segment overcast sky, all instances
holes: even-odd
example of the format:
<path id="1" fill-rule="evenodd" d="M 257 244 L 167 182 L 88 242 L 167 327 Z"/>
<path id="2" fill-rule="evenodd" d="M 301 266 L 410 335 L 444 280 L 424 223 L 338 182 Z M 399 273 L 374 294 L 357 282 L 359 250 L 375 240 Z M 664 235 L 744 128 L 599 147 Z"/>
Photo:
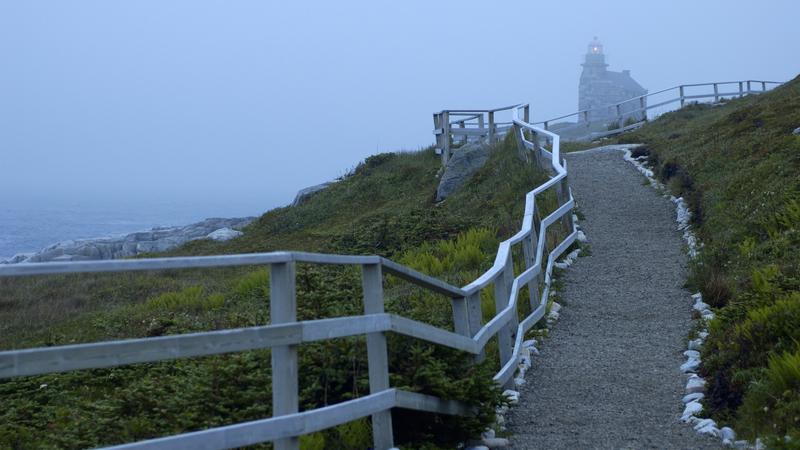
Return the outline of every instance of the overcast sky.
<path id="1" fill-rule="evenodd" d="M 69 198 L 89 202 L 160 199 L 226 205 L 224 211 L 258 212 L 289 202 L 297 189 L 334 178 L 365 157 L 380 151 L 421 148 L 433 142 L 431 112 L 447 108 L 487 108 L 530 101 L 536 120 L 576 110 L 580 64 L 588 42 L 597 35 L 603 43 L 612 70 L 630 69 L 635 80 L 652 91 L 682 83 L 745 79 L 789 80 L 800 72 L 800 2 L 792 0 L 757 2 L 719 1 L 530 1 L 508 2 L 464 1 L 212 1 L 190 0 L 66 1 L 4 0 L 0 6 L 0 202 L 54 202 Z"/>

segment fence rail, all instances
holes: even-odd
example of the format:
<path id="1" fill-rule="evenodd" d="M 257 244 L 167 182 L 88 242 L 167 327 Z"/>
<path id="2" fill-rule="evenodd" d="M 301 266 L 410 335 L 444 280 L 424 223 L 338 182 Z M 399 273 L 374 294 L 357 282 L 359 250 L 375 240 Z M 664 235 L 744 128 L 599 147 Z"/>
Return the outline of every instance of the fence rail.
<path id="1" fill-rule="evenodd" d="M 532 123 L 550 131 L 554 131 L 564 137 L 572 140 L 593 139 L 620 133 L 642 125 L 655 110 L 657 111 L 671 105 L 682 107 L 691 100 L 711 99 L 715 103 L 723 99 L 742 97 L 746 95 L 763 93 L 783 82 L 756 80 L 685 84 L 631 98 L 621 102 L 595 108 L 588 109 Z M 591 120 L 594 115 L 614 118 L 610 120 Z M 574 122 L 563 122 L 572 118 Z M 701 92 L 693 93 L 688 91 L 698 91 L 698 87 Z M 648 100 L 657 100 L 653 104 Z"/>
<path id="2" fill-rule="evenodd" d="M 270 325 L 156 337 L 5 351 L 0 352 L 0 378 L 27 376 L 271 348 L 273 417 L 121 445 L 114 449 L 223 449 L 270 441 L 279 449 L 298 449 L 300 436 L 371 415 L 375 449 L 385 450 L 394 446 L 390 409 L 401 408 L 445 414 L 472 414 L 473 406 L 456 401 L 400 390 L 390 386 L 386 333 L 397 333 L 464 352 L 480 360 L 490 339 L 497 338 L 501 370 L 493 378 L 498 385 L 508 386 L 519 363 L 522 337 L 545 314 L 554 260 L 577 239 L 571 213 L 574 203 L 567 182 L 567 170 L 559 152 L 559 135 L 528 124 L 530 107 L 526 104 L 488 110 L 451 110 L 433 115 L 449 125 L 449 116 L 459 117 L 457 130 L 470 130 L 466 123 L 476 121 L 482 130 L 474 136 L 494 142 L 500 135 L 514 131 L 526 164 L 535 160 L 553 173 L 549 180 L 526 195 L 521 230 L 499 245 L 493 266 L 470 284 L 460 288 L 382 257 L 338 255 L 292 252 L 59 263 L 28 263 L 0 267 L 0 277 L 263 265 L 270 266 Z M 360 398 L 299 413 L 297 346 L 305 343 L 356 335 L 366 335 L 370 394 Z M 364 315 L 304 321 L 296 321 L 295 265 L 299 263 L 361 266 Z M 453 332 L 384 311 L 383 274 L 394 275 L 420 287 L 452 298 Z M 496 315 L 483 325 L 480 298 L 481 290 L 492 288 L 495 294 Z M 542 219 L 537 196 L 554 188 L 558 201 L 558 208 Z M 567 227 L 566 237 L 549 250 L 546 245 L 548 228 L 558 222 Z M 524 286 L 528 286 L 531 313 L 520 322 L 518 318 L 519 294 Z M 515 275 L 512 247 L 521 245 L 525 270 Z M 495 122 L 494 113 L 512 114 L 509 122 Z M 551 141 L 552 152 L 545 150 L 540 140 Z M 481 126 L 483 115 L 488 114 L 488 128 Z"/>

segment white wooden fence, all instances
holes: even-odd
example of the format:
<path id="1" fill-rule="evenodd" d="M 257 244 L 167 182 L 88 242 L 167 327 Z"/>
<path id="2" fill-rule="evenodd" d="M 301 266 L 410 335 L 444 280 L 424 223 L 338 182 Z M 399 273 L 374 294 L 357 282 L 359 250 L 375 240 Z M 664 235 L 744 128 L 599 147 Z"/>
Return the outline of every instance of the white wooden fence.
<path id="1" fill-rule="evenodd" d="M 271 441 L 278 450 L 298 448 L 298 437 L 371 415 L 375 449 L 384 450 L 393 447 L 391 408 L 401 408 L 445 414 L 471 415 L 474 406 L 390 387 L 386 333 L 397 333 L 479 356 L 491 338 L 498 337 L 500 368 L 493 380 L 500 385 L 508 385 L 518 365 L 523 336 L 546 312 L 553 262 L 577 239 L 571 213 L 574 203 L 567 181 L 567 169 L 559 150 L 559 136 L 528 123 L 529 105 L 519 105 L 489 111 L 489 124 L 485 137 L 493 141 L 497 135 L 514 130 L 522 151 L 551 170 L 553 177 L 527 194 L 521 230 L 500 244 L 493 266 L 472 283 L 460 288 L 378 256 L 349 256 L 294 252 L 61 263 L 34 263 L 0 266 L 0 277 L 255 265 L 270 266 L 270 325 L 196 333 L 0 352 L 0 378 L 17 377 L 271 348 L 273 417 L 110 447 L 117 449 L 224 449 Z M 297 347 L 302 343 L 366 334 L 370 395 L 313 410 L 299 412 Z M 305 321 L 296 321 L 295 267 L 296 263 L 347 265 L 361 265 L 364 308 L 364 315 Z M 392 274 L 418 286 L 451 297 L 455 333 L 384 311 L 383 273 Z M 483 325 L 479 293 L 489 288 L 495 291 L 496 315 Z M 553 188 L 559 201 L 557 209 L 542 219 L 537 197 Z M 546 244 L 547 229 L 557 221 L 567 226 L 567 236 L 548 251 Z M 531 313 L 520 322 L 518 318 L 519 293 L 524 286 L 529 286 Z M 525 270 L 514 274 L 513 246 L 521 246 Z M 499 111 L 510 111 L 513 119 L 508 123 L 494 123 L 493 113 Z M 552 152 L 545 150 L 539 140 L 550 140 Z M 447 111 L 439 119 L 449 124 Z M 469 112 L 453 111 L 449 114 L 474 114 Z"/>
<path id="2" fill-rule="evenodd" d="M 743 80 L 741 81 L 717 82 L 680 85 L 633 98 L 614 104 L 585 110 L 533 123 L 563 136 L 568 136 L 572 140 L 594 139 L 626 131 L 641 126 L 648 117 L 652 118 L 653 111 L 662 111 L 685 106 L 687 101 L 698 101 L 710 98 L 714 104 L 723 99 L 742 97 L 751 94 L 760 94 L 783 83 L 782 82 L 755 80 Z M 609 122 L 600 123 L 590 120 L 593 113 L 616 118 Z M 624 119 L 639 114 L 644 120 L 626 124 Z M 591 129 L 598 124 L 605 129 L 599 131 Z"/>

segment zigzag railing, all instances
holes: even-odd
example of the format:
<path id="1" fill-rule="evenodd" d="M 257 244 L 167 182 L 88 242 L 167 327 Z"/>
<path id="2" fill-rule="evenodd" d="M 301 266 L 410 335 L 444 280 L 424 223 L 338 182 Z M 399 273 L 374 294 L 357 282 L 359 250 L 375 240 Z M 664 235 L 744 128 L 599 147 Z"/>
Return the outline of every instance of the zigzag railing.
<path id="1" fill-rule="evenodd" d="M 0 266 L 0 277 L 261 265 L 270 266 L 270 325 L 186 334 L 0 352 L 0 378 L 17 377 L 271 348 L 273 417 L 115 446 L 114 449 L 218 449 L 238 447 L 270 441 L 279 449 L 297 449 L 298 437 L 371 415 L 375 449 L 385 450 L 394 446 L 390 409 L 401 408 L 445 414 L 472 414 L 472 405 L 390 387 L 386 333 L 394 332 L 482 357 L 487 342 L 497 335 L 501 368 L 493 380 L 500 385 L 508 386 L 519 363 L 522 337 L 545 313 L 554 261 L 575 241 L 577 235 L 572 218 L 574 202 L 568 186 L 566 164 L 560 156 L 559 135 L 528 124 L 528 104 L 501 109 L 513 113 L 513 121 L 499 129 L 492 127 L 492 134 L 513 131 L 525 160 L 535 159 L 553 172 L 550 179 L 527 194 L 521 230 L 500 244 L 493 266 L 472 283 L 460 288 L 379 256 L 351 256 L 293 252 L 60 263 L 34 263 Z M 367 343 L 370 395 L 299 413 L 297 346 L 303 343 L 366 334 Z M 305 321 L 296 321 L 295 263 L 354 265 L 362 267 L 364 315 Z M 384 312 L 383 276 L 385 272 L 452 299 L 454 332 Z M 496 315 L 483 325 L 479 293 L 492 285 L 495 293 Z M 559 207 L 542 219 L 537 197 L 552 188 L 556 193 Z M 548 252 L 546 244 L 548 229 L 555 223 L 564 228 L 566 236 Z M 518 318 L 519 293 L 528 285 L 531 313 L 520 322 Z M 513 247 L 521 244 L 525 270 L 514 274 Z M 552 141 L 551 152 L 540 145 L 540 138 Z"/>

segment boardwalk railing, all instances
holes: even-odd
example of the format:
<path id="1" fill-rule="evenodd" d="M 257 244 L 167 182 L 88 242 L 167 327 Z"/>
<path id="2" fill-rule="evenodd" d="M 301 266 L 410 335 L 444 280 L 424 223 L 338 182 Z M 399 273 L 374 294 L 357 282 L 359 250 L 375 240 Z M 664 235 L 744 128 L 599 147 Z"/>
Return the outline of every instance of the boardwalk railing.
<path id="1" fill-rule="evenodd" d="M 452 145 L 465 143 L 478 140 L 493 143 L 501 136 L 508 132 L 513 126 L 518 113 L 517 109 L 522 108 L 522 115 L 519 119 L 527 123 L 529 119 L 530 111 L 529 104 L 508 106 L 500 108 L 485 110 L 444 110 L 433 114 L 434 126 L 434 134 L 436 138 L 436 153 L 441 155 L 442 163 L 446 164 L 452 154 Z M 498 114 L 506 114 L 508 121 L 496 121 Z"/>
<path id="2" fill-rule="evenodd" d="M 375 449 L 383 450 L 393 447 L 391 408 L 401 408 L 445 414 L 473 414 L 473 405 L 397 389 L 390 386 L 386 333 L 398 333 L 481 357 L 489 340 L 496 336 L 499 348 L 500 368 L 493 380 L 499 385 L 508 386 L 519 364 L 522 337 L 546 312 L 553 262 L 577 239 L 572 219 L 573 199 L 568 187 L 566 165 L 559 153 L 559 136 L 528 124 L 528 104 L 480 112 L 489 114 L 487 138 L 493 141 L 497 135 L 513 131 L 527 160 L 536 159 L 553 173 L 549 180 L 526 195 L 521 230 L 500 244 L 493 266 L 470 284 L 460 288 L 379 256 L 349 256 L 294 252 L 61 263 L 34 263 L 0 266 L 0 277 L 260 265 L 270 267 L 270 325 L 205 332 L 0 352 L 0 378 L 26 376 L 271 348 L 273 417 L 111 447 L 117 449 L 224 449 L 272 441 L 277 449 L 298 449 L 300 436 L 371 415 Z M 297 347 L 302 343 L 366 334 L 370 395 L 313 410 L 299 412 Z M 361 266 L 364 315 L 304 321 L 296 321 L 295 265 L 299 263 Z M 383 274 L 399 277 L 420 287 L 452 298 L 453 332 L 384 311 Z M 495 291 L 496 315 L 484 325 L 482 321 L 480 291 L 490 288 Z M 558 208 L 544 217 L 536 198 L 552 188 L 558 197 Z M 519 293 L 527 285 L 531 313 L 519 322 L 518 311 Z M 566 228 L 566 237 L 547 248 L 548 228 L 557 223 Z M 514 274 L 513 247 L 521 245 L 524 271 Z M 513 117 L 509 124 L 494 123 L 493 112 L 510 111 Z M 551 140 L 551 153 L 542 146 L 540 140 Z M 478 113 L 451 111 L 453 115 Z M 442 112 L 445 123 L 449 112 Z"/>
<path id="3" fill-rule="evenodd" d="M 783 82 L 753 80 L 718 82 L 681 85 L 636 97 L 615 104 L 584 110 L 538 122 L 534 122 L 533 125 L 540 125 L 543 129 L 555 132 L 565 138 L 572 140 L 593 139 L 615 134 L 641 126 L 647 119 L 658 115 L 662 112 L 684 106 L 689 101 L 698 101 L 708 99 L 715 103 L 723 99 L 742 97 L 751 94 L 760 94 L 781 84 Z M 597 116 L 611 119 L 599 120 L 592 119 Z"/>

